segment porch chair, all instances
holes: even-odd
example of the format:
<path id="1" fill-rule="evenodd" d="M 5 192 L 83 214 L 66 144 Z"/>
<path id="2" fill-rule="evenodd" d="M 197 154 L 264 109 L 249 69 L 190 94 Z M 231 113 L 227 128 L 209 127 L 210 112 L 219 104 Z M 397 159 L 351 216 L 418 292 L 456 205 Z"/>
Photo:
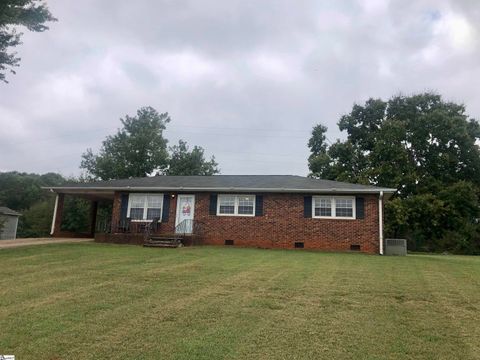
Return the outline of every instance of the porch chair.
<path id="1" fill-rule="evenodd" d="M 117 227 L 117 231 L 119 232 L 126 233 L 130 232 L 131 228 L 131 219 L 132 218 L 128 217 L 127 218 L 120 220 Z"/>
<path id="2" fill-rule="evenodd" d="M 146 242 L 149 238 L 150 238 L 151 234 L 157 232 L 160 224 L 160 217 L 154 217 L 151 222 L 144 224 L 144 238 Z"/>

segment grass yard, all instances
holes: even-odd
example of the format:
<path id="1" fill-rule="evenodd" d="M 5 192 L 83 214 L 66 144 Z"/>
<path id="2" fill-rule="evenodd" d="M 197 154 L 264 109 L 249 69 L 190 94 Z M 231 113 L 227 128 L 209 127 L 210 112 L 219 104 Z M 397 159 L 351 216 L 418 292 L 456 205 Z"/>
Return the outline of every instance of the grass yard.
<path id="1" fill-rule="evenodd" d="M 314 252 L 205 247 L 174 249 L 153 249 L 131 246 L 86 243 L 46 245 L 0 250 L 0 354 L 15 354 L 18 360 L 31 359 L 365 359 L 480 359 L 480 257 L 412 255 L 403 258 Z"/>

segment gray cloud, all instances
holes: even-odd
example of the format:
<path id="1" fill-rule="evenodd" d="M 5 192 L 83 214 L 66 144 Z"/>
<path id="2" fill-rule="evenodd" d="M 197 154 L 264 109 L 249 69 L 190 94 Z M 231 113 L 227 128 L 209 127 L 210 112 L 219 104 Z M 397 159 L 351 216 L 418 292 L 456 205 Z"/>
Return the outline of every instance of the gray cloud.
<path id="1" fill-rule="evenodd" d="M 98 148 L 102 140 L 120 125 L 118 119 L 144 105 L 151 105 L 161 112 L 168 111 L 173 119 L 166 133 L 172 144 L 181 138 L 206 148 L 208 154 L 215 154 L 224 173 L 267 173 L 306 174 L 308 151 L 306 145 L 311 127 L 320 121 L 329 127 L 329 138 L 342 137 L 336 126 L 339 116 L 349 111 L 354 102 L 361 102 L 370 97 L 387 98 L 399 92 L 410 93 L 434 89 L 449 99 L 466 103 L 469 114 L 478 118 L 480 111 L 480 96 L 475 85 L 480 76 L 479 11 L 474 1 L 419 1 L 413 2 L 374 0 L 341 2 L 289 1 L 285 0 L 255 1 L 93 1 L 74 2 L 48 0 L 51 11 L 59 20 L 47 33 L 25 33 L 23 45 L 18 49 L 22 62 L 17 75 L 9 78 L 10 84 L 0 86 L 0 171 L 15 170 L 40 172 L 57 171 L 67 175 L 79 173 L 80 154 L 88 147 Z"/>

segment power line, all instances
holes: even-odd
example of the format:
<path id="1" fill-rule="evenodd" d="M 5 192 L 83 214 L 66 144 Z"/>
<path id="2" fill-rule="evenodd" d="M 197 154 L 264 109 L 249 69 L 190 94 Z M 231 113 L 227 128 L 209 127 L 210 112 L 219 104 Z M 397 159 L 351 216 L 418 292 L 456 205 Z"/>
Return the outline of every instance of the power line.
<path id="1" fill-rule="evenodd" d="M 212 155 L 221 154 L 235 154 L 257 156 L 285 157 L 288 157 L 298 159 L 298 157 L 293 155 L 283 154 L 277 154 L 273 153 L 271 154 L 263 153 L 247 152 L 221 151 L 212 152 Z M 298 161 L 293 161 L 289 159 L 281 160 L 283 161 L 265 159 L 265 160 L 250 159 L 246 159 L 242 157 L 236 157 L 226 156 L 231 159 L 233 158 L 237 161 L 261 162 L 264 163 L 274 162 L 285 163 L 301 163 Z M 79 155 L 82 155 L 77 152 L 73 153 L 51 156 L 49 154 L 48 158 L 38 159 L 34 162 L 38 163 L 42 163 L 51 162 L 52 159 L 61 159 L 66 158 L 75 157 Z"/>
<path id="2" fill-rule="evenodd" d="M 292 132 L 299 133 L 309 134 L 310 130 L 301 129 L 295 128 L 296 129 L 291 128 L 277 129 L 272 128 L 268 129 L 264 128 L 249 128 L 229 127 L 207 126 L 185 125 L 174 124 L 172 129 L 167 128 L 165 132 L 182 133 L 201 135 L 211 134 L 217 136 L 246 136 L 238 131 L 262 131 L 271 133 L 272 132 L 287 132 L 291 134 L 283 135 L 270 135 L 249 133 L 248 136 L 276 138 L 280 137 L 297 138 L 306 138 L 303 136 L 295 136 L 291 135 Z M 17 145 L 29 144 L 60 139 L 76 136 L 80 134 L 86 134 L 93 133 L 105 130 L 108 131 L 116 131 L 118 128 L 114 130 L 110 127 L 105 127 L 103 128 L 98 128 L 82 130 L 78 130 L 74 132 L 52 137 L 44 138 L 37 138 L 34 140 L 30 140 L 23 142 L 16 142 Z M 236 133 L 224 133 L 186 132 L 174 129 L 177 127 L 196 129 L 226 130 L 236 131 Z M 327 137 L 327 141 L 331 142 Z"/>
<path id="3" fill-rule="evenodd" d="M 206 132 L 204 133 L 198 132 L 180 131 L 174 130 L 168 130 L 173 133 L 190 134 L 206 136 L 241 136 L 268 138 L 286 138 L 305 139 L 305 137 L 304 136 L 286 135 L 271 135 L 259 134 L 251 133 L 247 134 L 235 133 L 226 133 L 210 132 Z"/>
<path id="4" fill-rule="evenodd" d="M 266 131 L 270 132 L 272 131 L 287 132 L 310 133 L 311 131 L 312 130 L 301 129 L 295 128 L 297 129 L 287 128 L 282 129 L 262 128 L 255 128 L 235 127 L 231 127 L 209 126 L 201 126 L 191 125 L 173 124 L 173 127 L 197 128 L 206 129 L 210 129 L 231 130 L 235 130 L 235 131 L 239 130 L 260 131 Z"/>

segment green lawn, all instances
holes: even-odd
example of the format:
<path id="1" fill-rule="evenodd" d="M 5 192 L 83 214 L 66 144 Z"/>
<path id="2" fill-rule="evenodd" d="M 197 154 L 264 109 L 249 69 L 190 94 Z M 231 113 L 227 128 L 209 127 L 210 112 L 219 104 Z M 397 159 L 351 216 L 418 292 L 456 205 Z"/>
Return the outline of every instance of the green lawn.
<path id="1" fill-rule="evenodd" d="M 480 359 L 480 257 L 412 255 L 405 257 L 386 257 L 352 254 L 208 247 L 173 249 L 155 249 L 130 246 L 85 243 L 49 245 L 0 250 L 0 354 L 14 354 L 20 359 L 358 359 Z"/>

